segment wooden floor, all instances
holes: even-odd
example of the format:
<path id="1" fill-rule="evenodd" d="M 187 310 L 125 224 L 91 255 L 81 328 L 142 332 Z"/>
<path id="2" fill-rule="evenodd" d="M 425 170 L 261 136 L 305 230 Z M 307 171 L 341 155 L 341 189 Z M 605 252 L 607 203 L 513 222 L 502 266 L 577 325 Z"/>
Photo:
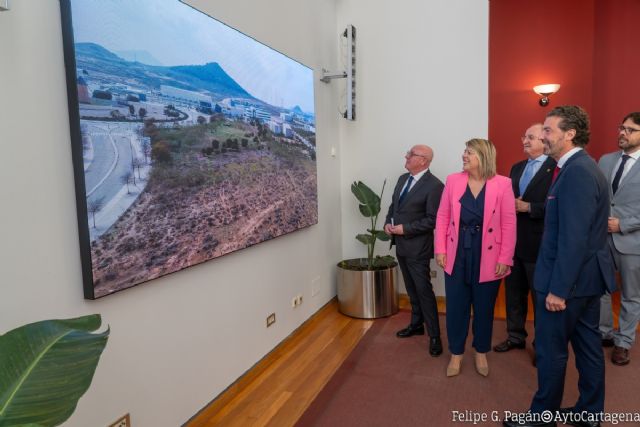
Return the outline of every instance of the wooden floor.
<path id="1" fill-rule="evenodd" d="M 275 426 L 282 427 L 294 425 L 370 327 L 374 321 L 350 318 L 339 313 L 335 299 L 321 309 L 290 336 L 185 425 L 187 427 L 231 426 Z M 496 317 L 504 317 L 504 299 L 496 303 Z M 404 295 L 400 297 L 400 308 L 410 308 L 407 297 Z M 438 296 L 438 308 L 441 313 L 445 312 L 444 299 Z M 614 312 L 619 312 L 619 297 L 614 296 Z"/>
<path id="2" fill-rule="evenodd" d="M 244 376 L 189 422 L 186 427 L 225 426 L 292 426 L 299 418 L 373 323 L 373 321 L 350 318 L 339 313 L 335 299 L 325 306 Z"/>

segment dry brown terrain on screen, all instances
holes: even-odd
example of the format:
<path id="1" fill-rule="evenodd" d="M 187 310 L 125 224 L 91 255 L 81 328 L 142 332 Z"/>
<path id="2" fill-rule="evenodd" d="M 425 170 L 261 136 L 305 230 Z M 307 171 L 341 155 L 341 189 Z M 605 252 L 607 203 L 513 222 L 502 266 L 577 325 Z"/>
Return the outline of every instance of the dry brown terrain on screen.
<path id="1" fill-rule="evenodd" d="M 96 298 L 296 230 L 317 223 L 317 189 L 315 155 L 297 140 L 274 137 L 261 125 L 212 119 L 210 123 L 179 129 L 161 129 L 148 122 L 144 133 L 151 137 L 153 165 L 151 174 L 140 197 L 117 221 L 109 231 L 93 242 L 91 248 Z"/>

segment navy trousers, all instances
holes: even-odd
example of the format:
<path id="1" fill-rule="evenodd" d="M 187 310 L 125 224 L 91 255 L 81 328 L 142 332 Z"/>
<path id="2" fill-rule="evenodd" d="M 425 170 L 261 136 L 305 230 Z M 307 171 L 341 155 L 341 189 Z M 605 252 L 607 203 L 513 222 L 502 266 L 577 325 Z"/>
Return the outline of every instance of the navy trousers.
<path id="1" fill-rule="evenodd" d="M 458 269 L 456 265 L 452 275 L 445 274 L 446 308 L 446 326 L 450 354 L 460 355 L 464 353 L 465 343 L 467 338 L 472 306 L 473 308 L 473 321 L 472 325 L 473 339 L 473 347 L 480 353 L 485 353 L 491 350 L 492 331 L 494 315 L 494 309 L 499 287 L 500 280 L 482 283 L 465 283 L 463 268 Z"/>
<path id="2" fill-rule="evenodd" d="M 578 387 L 579 397 L 575 405 L 575 412 L 586 411 L 590 413 L 598 413 L 604 410 L 605 381 L 604 370 L 604 359 L 599 328 L 600 306 L 600 295 L 566 299 L 566 310 L 555 312 L 548 311 L 545 306 L 546 293 L 536 292 L 536 314 L 535 345 L 538 376 L 538 390 L 534 396 L 530 411 L 539 413 L 546 410 L 555 411 L 559 409 L 562 401 L 568 355 L 568 343 L 570 342 L 575 354 L 576 365 L 579 375 Z"/>

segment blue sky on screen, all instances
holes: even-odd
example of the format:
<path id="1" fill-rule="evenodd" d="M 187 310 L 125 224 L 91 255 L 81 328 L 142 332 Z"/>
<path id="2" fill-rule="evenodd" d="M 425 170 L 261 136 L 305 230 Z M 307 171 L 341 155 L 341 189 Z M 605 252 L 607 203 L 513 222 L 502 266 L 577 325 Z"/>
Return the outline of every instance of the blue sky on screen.
<path id="1" fill-rule="evenodd" d="M 306 112 L 313 113 L 313 75 L 312 70 L 268 47 L 177 0 L 72 0 L 73 27 L 75 42 L 96 42 L 112 52 L 125 51 L 146 51 L 164 66 L 187 65 L 202 65 L 209 62 L 218 62 L 225 71 L 248 92 L 255 97 L 276 106 L 291 107 L 298 105 Z"/>

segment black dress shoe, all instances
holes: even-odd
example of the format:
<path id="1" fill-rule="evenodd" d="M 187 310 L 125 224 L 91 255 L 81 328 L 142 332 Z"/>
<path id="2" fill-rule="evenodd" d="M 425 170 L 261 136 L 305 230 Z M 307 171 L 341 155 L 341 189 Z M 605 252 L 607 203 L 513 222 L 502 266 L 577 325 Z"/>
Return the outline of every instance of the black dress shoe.
<path id="1" fill-rule="evenodd" d="M 424 335 L 425 331 L 423 325 L 422 325 L 415 327 L 414 327 L 410 325 L 409 326 L 403 329 L 399 330 L 396 334 L 397 337 L 401 338 L 405 338 L 410 337 L 414 335 Z"/>
<path id="2" fill-rule="evenodd" d="M 602 342 L 602 347 L 612 347 L 614 346 L 614 342 L 613 338 L 602 338 L 601 344 Z"/>
<path id="3" fill-rule="evenodd" d="M 513 349 L 523 349 L 526 347 L 526 343 L 524 341 L 519 343 L 514 342 L 509 339 L 508 339 L 493 347 L 494 352 L 505 352 L 509 351 Z"/>
<path id="4" fill-rule="evenodd" d="M 442 342 L 441 341 L 440 337 L 432 337 L 431 339 L 430 337 L 429 350 L 429 354 L 434 357 L 436 357 L 442 354 L 443 350 Z"/>

